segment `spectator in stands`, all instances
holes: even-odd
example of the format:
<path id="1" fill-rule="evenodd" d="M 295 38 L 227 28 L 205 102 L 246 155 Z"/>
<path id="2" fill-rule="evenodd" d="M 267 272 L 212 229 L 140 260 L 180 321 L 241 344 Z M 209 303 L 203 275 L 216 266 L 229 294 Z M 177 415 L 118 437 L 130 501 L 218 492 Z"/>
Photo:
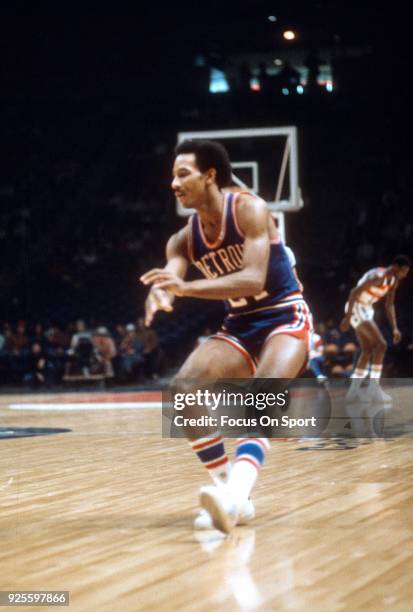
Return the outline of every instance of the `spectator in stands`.
<path id="1" fill-rule="evenodd" d="M 118 350 L 119 350 L 121 344 L 126 334 L 126 330 L 124 325 L 119 323 L 115 325 L 114 338 L 115 344 Z"/>
<path id="2" fill-rule="evenodd" d="M 325 370 L 328 376 L 332 376 L 334 377 L 343 375 L 343 370 L 342 366 L 339 362 L 339 348 L 337 344 L 331 342 L 326 344 L 324 350 Z"/>
<path id="3" fill-rule="evenodd" d="M 324 339 L 326 343 L 339 344 L 342 334 L 339 329 L 337 322 L 333 318 L 329 318 L 326 323 L 326 328 L 325 332 Z"/>
<path id="4" fill-rule="evenodd" d="M 4 329 L 4 333 L 6 340 L 4 350 L 5 353 L 4 358 L 6 370 L 10 372 L 13 382 L 21 381 L 25 366 L 25 362 L 29 354 L 29 340 L 26 331 L 26 325 L 25 321 L 19 321 L 15 332 L 10 324 L 5 324 Z"/>
<path id="5" fill-rule="evenodd" d="M 125 329 L 126 333 L 119 347 L 120 365 L 120 377 L 125 381 L 130 381 L 134 376 L 139 376 L 142 371 L 142 366 L 144 361 L 143 354 L 143 343 L 137 336 L 135 325 L 131 323 L 127 324 Z"/>
<path id="6" fill-rule="evenodd" d="M 10 323 L 8 322 L 4 322 L 2 330 L 2 334 L 4 338 L 4 350 L 10 350 L 11 344 L 11 338 L 13 335 L 12 327 Z"/>
<path id="7" fill-rule="evenodd" d="M 87 327 L 85 321 L 80 319 L 76 321 L 75 331 L 76 330 L 71 339 L 70 345 L 70 349 L 73 351 L 76 347 L 80 340 L 91 340 L 92 333 Z"/>
<path id="8" fill-rule="evenodd" d="M 98 360 L 97 356 L 97 352 L 92 342 L 92 333 L 87 327 L 84 321 L 79 319 L 76 323 L 76 330 L 71 339 L 70 346 L 68 352 L 69 360 L 67 364 L 65 375 L 67 376 L 81 373 L 87 378 L 92 372 L 92 366 L 95 366 Z"/>
<path id="9" fill-rule="evenodd" d="M 114 328 L 113 338 L 114 340 L 117 353 L 113 360 L 113 364 L 115 375 L 116 380 L 122 379 L 122 360 L 120 354 L 120 349 L 122 342 L 126 335 L 125 324 L 117 323 Z"/>
<path id="10" fill-rule="evenodd" d="M 357 351 L 357 345 L 353 342 L 346 342 L 341 350 L 341 364 L 343 368 L 343 375 L 349 377 L 354 369 Z"/>
<path id="11" fill-rule="evenodd" d="M 52 383 L 54 370 L 53 365 L 42 348 L 41 344 L 35 341 L 32 345 L 28 360 L 27 368 L 23 378 L 24 383 L 34 387 L 44 386 Z"/>
<path id="12" fill-rule="evenodd" d="M 354 368 L 354 363 L 357 350 L 355 343 L 351 342 L 346 342 L 342 348 L 337 344 L 333 343 L 326 344 L 324 351 L 324 366 L 326 374 L 330 376 L 346 377 L 350 376 Z"/>
<path id="13" fill-rule="evenodd" d="M 26 321 L 20 320 L 17 324 L 16 332 L 12 332 L 8 339 L 7 348 L 10 352 L 12 352 L 16 355 L 23 355 L 28 353 L 29 347 L 29 340 L 26 329 Z"/>
<path id="14" fill-rule="evenodd" d="M 30 337 L 31 345 L 36 342 L 40 344 L 43 350 L 47 348 L 49 344 L 44 331 L 43 325 L 41 322 L 37 322 L 33 328 L 33 332 Z"/>
<path id="15" fill-rule="evenodd" d="M 64 356 L 70 345 L 71 339 L 71 335 L 56 325 L 51 325 L 45 332 L 45 336 L 49 347 L 52 354 L 56 356 Z"/>
<path id="16" fill-rule="evenodd" d="M 2 352 L 5 347 L 6 343 L 6 337 L 4 333 L 3 334 L 4 330 L 0 330 L 0 353 Z"/>
<path id="17" fill-rule="evenodd" d="M 59 380 L 62 378 L 67 361 L 69 357 L 68 355 L 68 351 L 70 344 L 71 334 L 66 331 L 61 329 L 58 325 L 53 324 L 45 330 L 44 334 L 45 340 L 43 347 L 52 361 L 55 368 L 55 379 Z"/>
<path id="18" fill-rule="evenodd" d="M 92 337 L 92 342 L 102 363 L 104 374 L 106 378 L 113 378 L 114 376 L 113 360 L 117 354 L 115 343 L 107 328 L 103 326 L 97 328 L 95 333 Z"/>

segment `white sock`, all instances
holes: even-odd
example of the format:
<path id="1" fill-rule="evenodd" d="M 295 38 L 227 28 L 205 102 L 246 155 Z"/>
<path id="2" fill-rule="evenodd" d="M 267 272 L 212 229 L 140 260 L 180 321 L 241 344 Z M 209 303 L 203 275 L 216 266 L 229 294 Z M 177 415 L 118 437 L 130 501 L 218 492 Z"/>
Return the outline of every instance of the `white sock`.
<path id="1" fill-rule="evenodd" d="M 228 484 L 228 492 L 237 504 L 241 504 L 248 499 L 258 476 L 258 469 L 249 462 L 242 460 L 236 462 L 232 469 Z"/>
<path id="2" fill-rule="evenodd" d="M 382 370 L 382 364 L 372 364 L 371 368 L 370 377 L 373 380 L 377 380 L 381 378 Z"/>
<path id="3" fill-rule="evenodd" d="M 351 382 L 350 386 L 349 391 L 353 391 L 358 389 L 361 385 L 368 372 L 367 368 L 363 369 L 358 369 L 356 368 L 352 374 L 351 377 Z"/>
<path id="4" fill-rule="evenodd" d="M 264 461 L 266 451 L 269 447 L 269 443 L 267 439 L 263 438 L 258 438 L 254 439 L 240 439 L 237 446 L 236 459 L 230 474 L 227 488 L 230 495 L 238 505 L 246 501 L 249 497 L 256 481 L 260 468 Z"/>
<path id="5" fill-rule="evenodd" d="M 208 471 L 215 486 L 219 487 L 227 484 L 232 470 L 232 466 L 230 462 L 221 467 L 219 473 L 214 473 L 213 470 L 208 470 Z"/>

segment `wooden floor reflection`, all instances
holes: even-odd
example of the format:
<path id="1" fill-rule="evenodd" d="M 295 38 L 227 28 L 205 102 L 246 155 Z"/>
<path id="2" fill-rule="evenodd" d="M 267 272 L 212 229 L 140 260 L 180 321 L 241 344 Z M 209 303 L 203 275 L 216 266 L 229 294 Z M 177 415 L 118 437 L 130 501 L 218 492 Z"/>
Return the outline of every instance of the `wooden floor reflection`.
<path id="1" fill-rule="evenodd" d="M 192 531 L 192 521 L 196 512 L 198 488 L 209 480 L 184 440 L 165 440 L 160 437 L 161 414 L 158 408 L 91 410 L 12 410 L 9 404 L 28 403 L 33 399 L 29 395 L 1 397 L 1 427 L 36 427 L 69 428 L 70 433 L 0 440 L 0 531 L 0 590 L 70 590 L 71 610 L 258 610 L 410 610 L 413 597 L 413 538 L 412 437 L 381 438 L 362 445 L 318 444 L 313 441 L 275 441 L 254 493 L 258 518 L 248 527 L 239 528 L 227 539 L 215 531 L 201 534 Z M 48 402 L 62 403 L 61 395 L 47 398 Z M 228 441 L 228 450 L 232 453 L 234 441 Z"/>

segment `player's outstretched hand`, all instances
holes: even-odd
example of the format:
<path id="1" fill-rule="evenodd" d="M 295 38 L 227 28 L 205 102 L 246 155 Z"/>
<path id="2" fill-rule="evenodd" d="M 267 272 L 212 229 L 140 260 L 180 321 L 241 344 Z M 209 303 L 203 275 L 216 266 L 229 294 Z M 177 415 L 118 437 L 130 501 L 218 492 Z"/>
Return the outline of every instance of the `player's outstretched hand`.
<path id="1" fill-rule="evenodd" d="M 172 303 L 173 297 L 164 290 L 152 287 L 149 293 L 145 302 L 145 324 L 148 328 L 150 326 L 156 313 L 161 310 L 167 312 L 171 312 L 173 309 Z"/>
<path id="2" fill-rule="evenodd" d="M 349 330 L 350 326 L 350 317 L 346 316 L 342 319 L 342 320 L 339 327 L 342 332 L 346 332 Z"/>
<path id="3" fill-rule="evenodd" d="M 402 335 L 399 329 L 397 328 L 393 330 L 393 342 L 394 344 L 398 344 L 401 341 Z"/>
<path id="4" fill-rule="evenodd" d="M 141 276 L 141 281 L 146 285 L 153 285 L 153 289 L 163 289 L 177 296 L 184 296 L 187 284 L 184 280 L 168 270 L 155 268 Z"/>

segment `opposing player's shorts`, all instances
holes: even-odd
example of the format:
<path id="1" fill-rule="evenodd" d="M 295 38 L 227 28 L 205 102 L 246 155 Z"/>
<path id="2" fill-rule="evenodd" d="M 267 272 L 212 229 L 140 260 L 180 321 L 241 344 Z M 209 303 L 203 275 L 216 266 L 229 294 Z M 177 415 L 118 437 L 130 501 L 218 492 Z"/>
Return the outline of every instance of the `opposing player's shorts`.
<path id="1" fill-rule="evenodd" d="M 268 310 L 237 316 L 231 315 L 226 317 L 220 330 L 210 337 L 225 341 L 233 346 L 243 354 L 250 366 L 252 373 L 254 373 L 259 360 L 260 353 L 268 340 L 278 334 L 290 335 L 305 341 L 309 352 L 310 346 L 310 335 L 312 331 L 312 317 L 307 304 L 303 299 L 299 299 L 290 304 L 286 305 L 281 302 Z"/>
<path id="2" fill-rule="evenodd" d="M 366 321 L 372 321 L 374 318 L 374 310 L 373 306 L 363 304 L 359 302 L 355 302 L 353 306 L 352 313 L 350 321 L 353 328 L 355 329 L 362 323 Z M 348 302 L 345 308 L 345 312 L 349 311 L 348 310 Z"/>

